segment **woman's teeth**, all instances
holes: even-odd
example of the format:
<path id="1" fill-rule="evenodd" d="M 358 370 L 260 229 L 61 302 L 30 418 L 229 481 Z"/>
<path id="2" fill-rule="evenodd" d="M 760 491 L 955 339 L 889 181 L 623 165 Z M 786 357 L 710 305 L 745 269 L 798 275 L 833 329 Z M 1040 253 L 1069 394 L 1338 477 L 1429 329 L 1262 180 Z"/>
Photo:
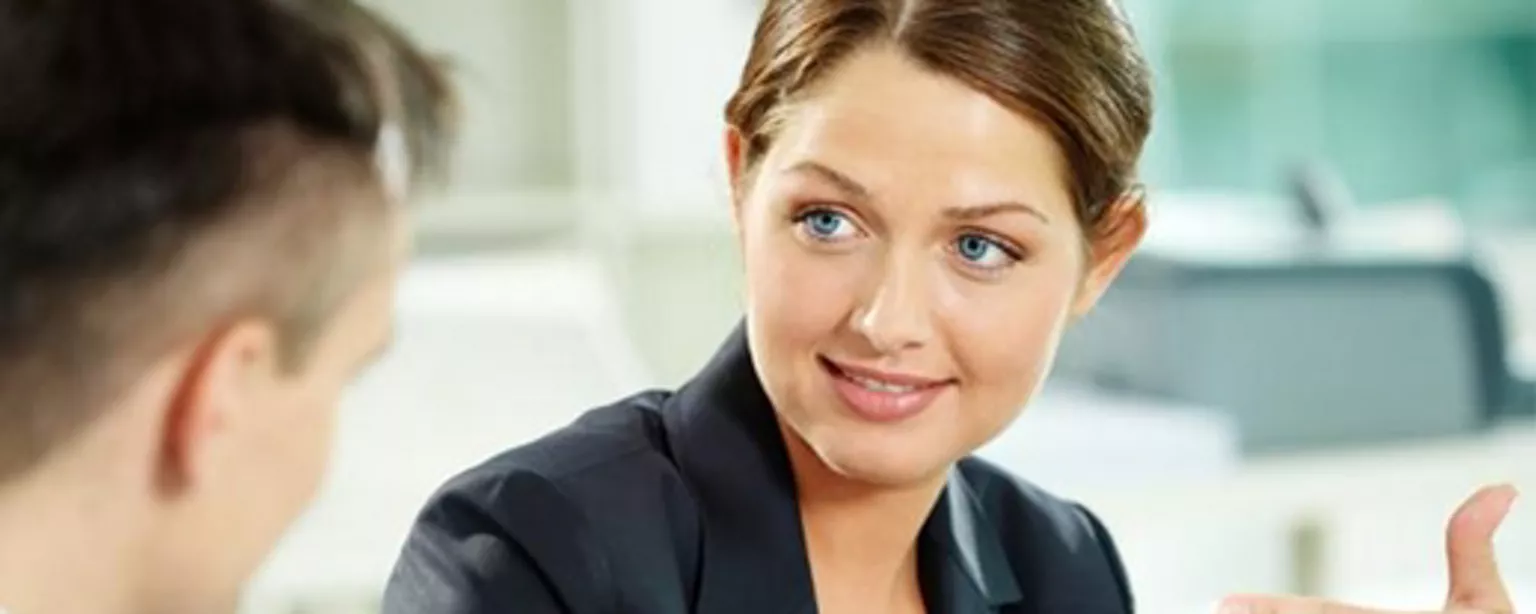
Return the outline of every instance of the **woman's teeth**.
<path id="1" fill-rule="evenodd" d="M 899 385 L 849 374 L 844 374 L 847 378 L 868 390 L 875 392 L 894 394 L 903 394 L 912 392 L 916 390 L 917 386 Z"/>

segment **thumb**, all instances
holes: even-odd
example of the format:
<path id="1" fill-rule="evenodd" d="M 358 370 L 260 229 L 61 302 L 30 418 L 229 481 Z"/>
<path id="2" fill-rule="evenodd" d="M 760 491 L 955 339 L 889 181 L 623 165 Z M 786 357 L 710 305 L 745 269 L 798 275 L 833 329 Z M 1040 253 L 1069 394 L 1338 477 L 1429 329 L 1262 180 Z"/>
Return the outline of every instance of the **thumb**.
<path id="1" fill-rule="evenodd" d="M 1513 612 L 1513 606 L 1498 570 L 1493 543 L 1494 534 L 1509 512 L 1518 493 L 1511 485 L 1485 487 L 1469 498 L 1453 515 L 1447 528 L 1446 547 L 1449 567 L 1450 587 L 1446 608 L 1453 610 L 1461 608 L 1500 613 Z"/>

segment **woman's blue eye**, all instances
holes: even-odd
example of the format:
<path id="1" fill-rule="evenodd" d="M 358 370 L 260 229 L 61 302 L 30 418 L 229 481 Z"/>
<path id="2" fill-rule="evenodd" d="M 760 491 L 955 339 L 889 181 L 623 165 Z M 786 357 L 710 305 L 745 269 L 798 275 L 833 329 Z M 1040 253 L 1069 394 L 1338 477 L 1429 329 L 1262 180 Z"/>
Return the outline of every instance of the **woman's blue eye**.
<path id="1" fill-rule="evenodd" d="M 813 238 L 821 240 L 833 240 L 846 237 L 855 230 L 853 223 L 843 214 L 835 211 L 825 210 L 817 210 L 806 213 L 802 218 L 800 223 Z"/>
<path id="2" fill-rule="evenodd" d="M 954 247 L 957 254 L 968 263 L 980 268 L 989 269 L 1001 268 L 1010 265 L 1020 259 L 995 240 L 980 235 L 968 234 L 957 238 Z"/>

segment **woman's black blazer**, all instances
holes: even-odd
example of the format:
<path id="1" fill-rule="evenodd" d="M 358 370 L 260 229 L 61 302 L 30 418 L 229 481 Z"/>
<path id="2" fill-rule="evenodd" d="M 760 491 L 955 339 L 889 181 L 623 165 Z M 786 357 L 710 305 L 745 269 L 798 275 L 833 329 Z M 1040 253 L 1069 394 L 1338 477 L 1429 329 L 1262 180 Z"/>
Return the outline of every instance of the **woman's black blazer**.
<path id="1" fill-rule="evenodd" d="M 530 444 L 518 446 L 454 478 L 430 499 L 409 535 L 385 593 L 386 614 L 813 614 L 816 608 L 786 452 L 771 407 L 755 373 L 743 333 L 738 329 L 703 371 L 676 392 L 650 391 L 589 412 L 572 424 Z M 1129 614 L 1134 609 L 1123 569 L 1110 535 L 1085 507 L 1057 498 L 979 459 L 959 461 L 919 537 L 921 584 L 930 614 Z"/>

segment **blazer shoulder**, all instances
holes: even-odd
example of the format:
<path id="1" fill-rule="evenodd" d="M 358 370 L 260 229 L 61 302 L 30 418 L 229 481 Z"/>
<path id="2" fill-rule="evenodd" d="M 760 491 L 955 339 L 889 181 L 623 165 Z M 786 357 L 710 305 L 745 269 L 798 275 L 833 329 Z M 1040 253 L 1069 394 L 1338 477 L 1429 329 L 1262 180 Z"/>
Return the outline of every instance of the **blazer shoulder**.
<path id="1" fill-rule="evenodd" d="M 1073 542 L 1093 539 L 1096 532 L 1085 507 L 1078 503 L 1061 497 L 984 459 L 969 457 L 960 462 L 959 467 L 961 474 L 979 502 L 988 513 L 1001 519 L 1023 516 L 1046 523 L 1042 528 Z"/>
<path id="2" fill-rule="evenodd" d="M 1012 556 L 1032 558 L 1036 564 L 1025 567 L 1073 575 L 1072 582 L 1090 581 L 1117 592 L 1126 612 L 1134 611 L 1132 593 L 1120 554 L 1112 536 L 1102 521 L 1086 505 L 1059 496 L 986 460 L 971 457 L 960 461 L 959 470 Z"/>
<path id="3" fill-rule="evenodd" d="M 561 602 L 565 607 L 547 610 L 532 606 L 528 612 L 608 612 L 620 580 L 614 568 L 614 535 L 624 526 L 622 513 L 655 512 L 641 487 L 672 471 L 658 409 L 670 393 L 651 390 L 587 412 L 569 425 L 530 443 L 513 447 L 451 478 L 432 495 L 418 515 L 392 575 L 386 598 L 389 613 L 410 611 L 422 603 L 445 613 L 505 611 L 499 604 Z"/>
<path id="4" fill-rule="evenodd" d="M 499 508 L 505 503 L 526 502 L 529 488 L 562 490 L 562 486 L 588 479 L 607 470 L 630 467 L 637 458 L 657 459 L 665 456 L 667 446 L 659 412 L 661 406 L 672 393 L 656 390 L 643 392 L 604 406 L 589 410 L 574 421 L 531 442 L 510 448 L 450 478 L 433 494 L 433 500 L 449 497 L 466 498 L 482 507 Z"/>

